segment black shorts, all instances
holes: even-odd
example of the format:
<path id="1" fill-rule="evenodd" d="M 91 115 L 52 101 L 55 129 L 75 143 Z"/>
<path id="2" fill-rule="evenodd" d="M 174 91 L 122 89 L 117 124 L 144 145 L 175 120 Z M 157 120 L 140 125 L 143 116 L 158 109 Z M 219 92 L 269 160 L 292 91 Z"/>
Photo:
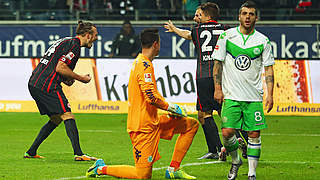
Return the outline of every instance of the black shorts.
<path id="1" fill-rule="evenodd" d="M 214 82 L 213 78 L 199 78 L 201 79 L 196 79 L 197 89 L 197 103 L 196 107 L 198 111 L 207 112 L 205 111 L 220 110 L 221 108 L 221 104 L 214 100 Z"/>
<path id="2" fill-rule="evenodd" d="M 69 103 L 62 90 L 63 89 L 59 89 L 51 93 L 48 93 L 32 86 L 33 85 L 28 85 L 29 91 L 36 103 L 41 115 L 45 115 L 51 116 L 57 114 L 62 114 L 66 112 L 71 112 L 70 104 Z"/>

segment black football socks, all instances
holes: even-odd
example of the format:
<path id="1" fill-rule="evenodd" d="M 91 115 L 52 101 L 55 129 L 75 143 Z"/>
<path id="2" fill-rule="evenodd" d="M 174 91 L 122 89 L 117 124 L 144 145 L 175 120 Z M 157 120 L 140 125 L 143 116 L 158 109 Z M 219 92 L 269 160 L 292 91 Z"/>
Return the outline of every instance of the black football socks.
<path id="1" fill-rule="evenodd" d="M 80 147 L 79 140 L 79 136 L 78 131 L 75 120 L 73 119 L 68 119 L 64 121 L 66 132 L 70 140 L 74 151 L 74 155 L 83 155 L 83 153 Z"/>
<path id="2" fill-rule="evenodd" d="M 53 123 L 53 122 L 49 120 L 41 129 L 38 135 L 28 151 L 26 152 L 31 156 L 35 156 L 38 148 L 43 141 L 48 137 L 57 126 L 57 125 Z"/>
<path id="3" fill-rule="evenodd" d="M 217 153 L 217 149 L 219 152 L 222 146 L 220 138 L 218 133 L 218 129 L 214 120 L 212 116 L 211 116 L 209 117 L 204 118 L 205 123 L 202 125 L 205 136 L 207 143 L 209 152 L 213 153 Z"/>

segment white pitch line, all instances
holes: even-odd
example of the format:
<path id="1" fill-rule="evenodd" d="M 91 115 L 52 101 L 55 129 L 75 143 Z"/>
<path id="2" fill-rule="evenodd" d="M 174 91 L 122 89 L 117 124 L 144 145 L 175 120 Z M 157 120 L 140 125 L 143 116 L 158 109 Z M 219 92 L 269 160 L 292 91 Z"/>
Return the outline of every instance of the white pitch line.
<path id="1" fill-rule="evenodd" d="M 320 135 L 320 134 L 286 134 L 272 133 L 261 133 L 261 136 L 265 136 L 263 135 L 270 136 L 300 136 L 315 137 L 319 137 Z"/>
<path id="2" fill-rule="evenodd" d="M 99 133 L 111 133 L 114 131 L 106 130 L 79 130 L 79 132 L 86 132 Z"/>
<path id="3" fill-rule="evenodd" d="M 320 164 L 320 162 L 309 162 L 291 161 L 262 161 L 264 160 L 260 161 L 259 160 L 259 164 L 263 163 L 278 164 L 305 164 L 309 163 L 314 164 Z M 201 165 L 214 164 L 224 163 L 226 162 L 218 161 L 208 161 L 210 162 L 194 163 L 189 163 L 182 165 L 182 167 L 191 166 L 197 166 Z M 70 177 L 54 179 L 55 180 L 65 180 L 78 179 L 82 179 L 87 177 L 85 176 L 79 176 L 77 177 Z M 164 167 L 154 168 L 153 167 L 153 171 L 161 170 L 166 169 L 169 167 L 167 166 Z"/>

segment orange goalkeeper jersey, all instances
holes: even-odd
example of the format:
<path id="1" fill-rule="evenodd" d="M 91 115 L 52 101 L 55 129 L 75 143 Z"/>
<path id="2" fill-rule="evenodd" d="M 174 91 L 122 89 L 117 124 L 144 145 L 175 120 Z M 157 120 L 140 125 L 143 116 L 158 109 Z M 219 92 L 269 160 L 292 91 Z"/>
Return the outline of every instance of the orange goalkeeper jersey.
<path id="1" fill-rule="evenodd" d="M 154 68 L 152 63 L 147 57 L 142 54 L 139 54 L 133 63 L 130 75 L 128 87 L 128 91 L 129 105 L 128 109 L 127 130 L 129 132 L 152 132 L 159 124 L 159 120 L 157 116 L 157 108 L 166 110 L 168 108 L 168 104 L 162 96 L 158 91 L 154 74 Z"/>

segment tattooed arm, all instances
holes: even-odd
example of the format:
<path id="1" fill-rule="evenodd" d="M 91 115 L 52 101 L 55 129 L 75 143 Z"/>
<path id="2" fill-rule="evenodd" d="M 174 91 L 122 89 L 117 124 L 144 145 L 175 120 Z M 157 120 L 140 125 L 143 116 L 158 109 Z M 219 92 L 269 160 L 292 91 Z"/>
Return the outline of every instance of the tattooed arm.
<path id="1" fill-rule="evenodd" d="M 222 71 L 223 69 L 222 62 L 218 60 L 215 60 L 214 63 L 213 73 L 214 81 L 214 85 L 215 89 L 214 94 L 214 99 L 221 104 L 223 102 L 224 98 L 224 96 L 222 90 Z"/>
<path id="2" fill-rule="evenodd" d="M 267 112 L 270 112 L 272 110 L 273 106 L 273 97 L 274 81 L 274 75 L 273 66 L 266 66 L 265 69 L 265 77 L 267 88 L 267 93 L 265 107 L 267 108 Z"/>

